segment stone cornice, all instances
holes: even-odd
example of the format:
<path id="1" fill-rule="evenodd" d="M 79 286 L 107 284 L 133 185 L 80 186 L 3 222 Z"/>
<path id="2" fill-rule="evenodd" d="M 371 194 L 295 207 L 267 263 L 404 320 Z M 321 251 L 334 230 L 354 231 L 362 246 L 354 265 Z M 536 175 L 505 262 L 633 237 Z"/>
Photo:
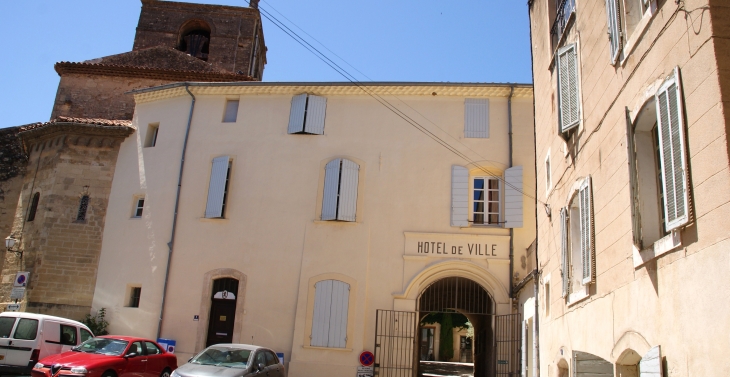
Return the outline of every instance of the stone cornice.
<path id="1" fill-rule="evenodd" d="M 60 62 L 55 64 L 54 68 L 60 76 L 67 74 L 82 74 L 123 77 L 129 77 L 171 81 L 173 82 L 194 80 L 199 81 L 222 82 L 242 81 L 253 80 L 250 76 L 225 73 L 209 72 L 189 71 L 166 69 L 160 69 L 141 67 L 86 63 Z"/>
<path id="2" fill-rule="evenodd" d="M 25 145 L 33 141 L 50 138 L 60 135 L 70 135 L 99 136 L 115 138 L 125 138 L 134 132 L 135 128 L 131 125 L 131 121 L 80 119 L 72 118 L 64 119 L 62 118 L 48 122 L 32 124 L 24 127 L 19 133 L 19 136 Z"/>

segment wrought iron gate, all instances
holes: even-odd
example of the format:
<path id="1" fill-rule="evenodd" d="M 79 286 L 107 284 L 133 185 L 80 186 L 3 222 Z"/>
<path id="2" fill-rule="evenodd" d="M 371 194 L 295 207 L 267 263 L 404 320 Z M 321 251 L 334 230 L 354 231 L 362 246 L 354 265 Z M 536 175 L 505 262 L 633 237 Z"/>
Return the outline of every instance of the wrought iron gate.
<path id="1" fill-rule="evenodd" d="M 379 377 L 410 377 L 415 375 L 416 351 L 416 335 L 418 324 L 417 312 L 410 312 L 386 310 L 376 310 L 376 319 L 374 374 Z"/>
<path id="2" fill-rule="evenodd" d="M 521 355 L 521 314 L 517 314 L 501 315 L 495 316 L 495 321 L 494 325 L 495 331 L 496 355 L 496 376 L 501 377 L 516 377 L 520 375 L 521 365 L 520 367 Z"/>

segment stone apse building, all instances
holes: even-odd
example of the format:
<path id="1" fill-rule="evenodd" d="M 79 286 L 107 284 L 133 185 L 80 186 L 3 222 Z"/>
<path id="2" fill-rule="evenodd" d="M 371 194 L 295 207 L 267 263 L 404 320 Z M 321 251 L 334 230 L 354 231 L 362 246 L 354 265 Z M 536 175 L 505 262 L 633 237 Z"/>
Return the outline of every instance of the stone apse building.
<path id="1" fill-rule="evenodd" d="M 50 121 L 5 129 L 0 135 L 0 156 L 0 230 L 19 242 L 2 257 L 2 279 L 0 285 L 0 300 L 5 303 L 14 302 L 10 295 L 16 272 L 30 271 L 29 284 L 20 310 L 59 315 L 79 320 L 90 311 L 109 196 L 120 143 L 133 133 L 134 100 L 130 90 L 183 81 L 227 82 L 261 80 L 266 59 L 266 49 L 258 9 L 149 0 L 143 0 L 140 18 L 132 51 L 82 62 L 60 62 L 55 65 L 60 81 Z"/>
<path id="2" fill-rule="evenodd" d="M 535 98 L 537 182 L 538 215 L 539 321 L 539 358 L 529 359 L 523 376 L 729 376 L 730 365 L 727 361 L 730 291 L 716 282 L 730 271 L 730 185 L 728 121 L 730 9 L 727 2 L 710 0 L 669 1 L 665 0 L 529 0 Z"/>

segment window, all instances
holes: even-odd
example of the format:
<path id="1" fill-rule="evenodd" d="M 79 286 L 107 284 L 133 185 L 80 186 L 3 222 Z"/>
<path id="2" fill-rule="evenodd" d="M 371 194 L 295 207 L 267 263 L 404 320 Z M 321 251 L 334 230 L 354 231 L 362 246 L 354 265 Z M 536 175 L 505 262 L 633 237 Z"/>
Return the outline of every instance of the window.
<path id="1" fill-rule="evenodd" d="M 567 28 L 572 15 L 575 11 L 575 0 L 548 0 L 548 12 L 550 17 L 551 23 L 550 35 L 552 51 L 558 46 Z"/>
<path id="2" fill-rule="evenodd" d="M 142 217 L 143 210 L 145 199 L 144 197 L 140 198 L 136 198 L 135 202 L 135 206 L 133 216 L 134 218 L 138 218 Z"/>
<path id="3" fill-rule="evenodd" d="M 224 117 L 223 122 L 236 122 L 239 105 L 239 100 L 227 100 L 226 103 Z"/>
<path id="4" fill-rule="evenodd" d="M 689 190 L 687 174 L 684 119 L 679 73 L 676 68 L 671 75 L 667 77 L 655 95 L 644 104 L 633 123 L 627 109 L 628 150 L 631 173 L 632 219 L 634 242 L 639 249 L 653 248 L 657 251 L 667 251 L 679 245 L 676 242 L 656 244 L 673 230 L 680 228 L 689 222 Z M 663 250 L 656 249 L 660 246 L 670 248 Z"/>
<path id="5" fill-rule="evenodd" d="M 164 353 L 153 343 L 148 341 L 145 344 L 147 355 L 153 355 L 160 354 Z"/>
<path id="6" fill-rule="evenodd" d="M 266 357 L 266 365 L 268 366 L 277 365 L 279 361 L 277 356 L 272 353 L 273 352 L 265 351 Z"/>
<path id="7" fill-rule="evenodd" d="M 225 213 L 225 208 L 228 198 L 228 192 L 231 170 L 231 161 L 229 156 L 222 156 L 213 159 L 211 174 L 210 179 L 205 218 L 223 218 Z"/>
<path id="8" fill-rule="evenodd" d="M 38 327 L 38 320 L 32 319 L 21 318 L 18 322 L 13 338 L 19 340 L 32 340 L 36 339 Z"/>
<path id="9" fill-rule="evenodd" d="M 546 196 L 548 195 L 552 187 L 551 169 L 550 152 L 548 152 L 548 153 L 545 160 L 545 165 L 546 187 Z"/>
<path id="10" fill-rule="evenodd" d="M 255 358 L 256 362 L 255 366 L 261 365 L 266 366 L 266 358 L 265 351 L 262 350 L 257 353 Z"/>
<path id="11" fill-rule="evenodd" d="M 77 338 L 76 333 L 76 328 L 72 326 L 64 325 L 60 325 L 60 343 L 64 345 L 77 345 L 76 338 Z"/>
<path id="12" fill-rule="evenodd" d="M 0 317 L 0 338 L 6 338 L 10 337 L 10 335 L 15 324 L 16 318 L 10 317 Z"/>
<path id="13" fill-rule="evenodd" d="M 356 220 L 356 213 L 359 167 L 358 163 L 345 159 L 334 159 L 325 165 L 325 178 L 323 196 L 321 220 L 335 220 L 353 222 Z"/>
<path id="14" fill-rule="evenodd" d="M 143 348 L 141 342 L 137 341 L 132 343 L 126 355 L 129 355 L 133 353 L 137 355 L 143 355 Z"/>
<path id="15" fill-rule="evenodd" d="M 86 221 L 86 216 L 89 204 L 89 195 L 85 195 L 81 197 L 79 206 L 76 219 L 77 222 L 82 222 Z"/>
<path id="16" fill-rule="evenodd" d="M 347 343 L 347 329 L 350 285 L 344 282 L 337 280 L 324 280 L 315 283 L 315 290 L 314 309 L 310 345 L 317 347 L 345 348 Z"/>
<path id="17" fill-rule="evenodd" d="M 544 287 L 544 309 L 545 317 L 550 317 L 551 296 L 550 293 L 551 286 L 549 278 L 545 280 Z"/>
<path id="18" fill-rule="evenodd" d="M 466 138 L 489 138 L 489 99 L 465 99 L 465 115 L 464 134 Z"/>
<path id="19" fill-rule="evenodd" d="M 580 182 L 579 187 L 573 195 L 567 208 L 562 208 L 560 213 L 561 223 L 561 272 L 563 281 L 562 296 L 567 298 L 570 303 L 587 296 L 587 286 L 595 281 L 594 225 L 593 220 L 591 177 L 589 177 Z"/>
<path id="20" fill-rule="evenodd" d="M 558 86 L 559 132 L 564 133 L 576 127 L 580 124 L 581 109 L 578 78 L 578 65 L 577 48 L 576 44 L 571 44 L 558 50 L 557 56 Z"/>
<path id="21" fill-rule="evenodd" d="M 313 134 L 322 135 L 324 130 L 326 109 L 326 98 L 318 96 L 306 94 L 300 94 L 292 98 L 288 131 L 289 134 Z"/>
<path id="22" fill-rule="evenodd" d="M 155 147 L 157 138 L 158 136 L 159 128 L 159 124 L 150 124 L 147 129 L 147 133 L 146 135 L 144 147 Z"/>
<path id="23" fill-rule="evenodd" d="M 39 199 L 39 195 L 41 195 L 37 192 L 33 195 L 27 219 L 28 222 L 34 221 L 38 205 Z"/>
<path id="24" fill-rule="evenodd" d="M 521 165 L 506 169 L 503 176 L 493 175 L 486 175 L 482 169 L 475 170 L 475 174 L 470 178 L 469 170 L 465 167 L 453 165 L 452 170 L 452 202 L 451 225 L 462 227 L 473 225 L 486 225 L 503 226 L 507 228 L 519 228 L 523 226 L 522 214 L 523 210 L 522 177 L 523 173 Z"/>
<path id="25" fill-rule="evenodd" d="M 138 308 L 139 306 L 141 294 L 141 287 L 132 287 L 130 291 L 128 307 Z"/>
<path id="26" fill-rule="evenodd" d="M 647 26 L 648 21 L 655 12 L 657 7 L 655 0 L 605 0 L 610 51 L 611 65 L 616 64 L 622 60 L 631 51 L 626 51 L 636 43 L 633 41 L 639 37 L 642 29 Z"/>
<path id="27" fill-rule="evenodd" d="M 93 338 L 93 335 L 88 331 L 82 328 L 79 329 L 80 333 L 80 342 L 82 343 L 88 340 Z"/>

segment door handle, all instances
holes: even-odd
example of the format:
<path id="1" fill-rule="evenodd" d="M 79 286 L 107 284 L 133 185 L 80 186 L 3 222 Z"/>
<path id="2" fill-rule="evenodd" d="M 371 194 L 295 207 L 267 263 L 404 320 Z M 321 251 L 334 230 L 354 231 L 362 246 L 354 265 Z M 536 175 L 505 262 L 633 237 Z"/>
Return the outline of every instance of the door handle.
<path id="1" fill-rule="evenodd" d="M 143 360 L 140 361 L 142 362 L 146 362 L 149 360 L 145 359 Z"/>

